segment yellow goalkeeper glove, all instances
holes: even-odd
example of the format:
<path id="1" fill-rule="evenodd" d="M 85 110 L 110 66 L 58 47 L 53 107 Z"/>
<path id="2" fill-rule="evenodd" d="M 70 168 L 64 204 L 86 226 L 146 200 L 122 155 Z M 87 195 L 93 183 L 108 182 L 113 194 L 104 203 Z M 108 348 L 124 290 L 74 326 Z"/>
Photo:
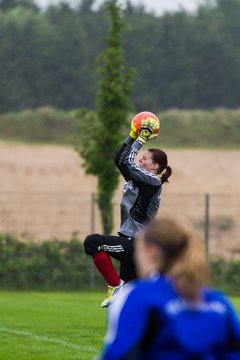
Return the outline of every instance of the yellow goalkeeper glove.
<path id="1" fill-rule="evenodd" d="M 154 119 L 149 117 L 149 118 L 146 119 L 142 121 L 142 124 L 139 135 L 137 139 L 137 141 L 143 145 L 149 140 L 154 138 L 157 137 L 157 134 L 154 134 L 154 131 L 159 128 L 159 124 L 157 120 Z"/>
<path id="2" fill-rule="evenodd" d="M 133 122 L 132 120 L 131 125 L 131 130 L 129 134 L 129 135 L 132 139 L 136 140 L 138 136 L 138 131 Z"/>

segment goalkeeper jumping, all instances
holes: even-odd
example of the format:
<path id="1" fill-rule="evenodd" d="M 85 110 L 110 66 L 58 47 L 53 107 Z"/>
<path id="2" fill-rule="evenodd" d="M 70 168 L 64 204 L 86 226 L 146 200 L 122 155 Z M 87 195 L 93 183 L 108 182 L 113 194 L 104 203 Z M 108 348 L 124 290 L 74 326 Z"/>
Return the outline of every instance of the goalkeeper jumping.
<path id="1" fill-rule="evenodd" d="M 87 236 L 84 242 L 85 252 L 92 257 L 95 266 L 108 284 L 108 293 L 106 297 L 102 302 L 101 307 L 108 307 L 112 300 L 121 290 L 124 283 L 136 278 L 135 266 L 133 261 L 134 241 L 136 241 L 139 231 L 151 220 L 155 217 L 159 209 L 162 186 L 172 174 L 172 170 L 168 163 L 167 155 L 164 151 L 155 148 L 151 148 L 144 152 L 139 161 L 139 165 L 135 164 L 135 159 L 142 146 L 150 140 L 157 136 L 154 132 L 160 123 L 150 117 L 142 120 L 139 134 L 132 123 L 130 133 L 118 152 L 115 157 L 115 162 L 126 182 L 123 188 L 123 194 L 121 202 L 121 225 L 117 236 L 109 235 L 92 234 Z M 120 274 L 117 273 L 112 263 L 111 256 L 120 262 Z"/>

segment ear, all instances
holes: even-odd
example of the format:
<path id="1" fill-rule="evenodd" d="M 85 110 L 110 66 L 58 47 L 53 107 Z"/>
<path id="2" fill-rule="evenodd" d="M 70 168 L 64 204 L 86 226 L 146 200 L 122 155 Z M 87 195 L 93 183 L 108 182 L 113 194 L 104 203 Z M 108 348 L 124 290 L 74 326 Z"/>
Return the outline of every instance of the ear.
<path id="1" fill-rule="evenodd" d="M 158 163 L 153 163 L 152 166 L 153 169 L 156 170 L 161 167 L 160 166 Z"/>

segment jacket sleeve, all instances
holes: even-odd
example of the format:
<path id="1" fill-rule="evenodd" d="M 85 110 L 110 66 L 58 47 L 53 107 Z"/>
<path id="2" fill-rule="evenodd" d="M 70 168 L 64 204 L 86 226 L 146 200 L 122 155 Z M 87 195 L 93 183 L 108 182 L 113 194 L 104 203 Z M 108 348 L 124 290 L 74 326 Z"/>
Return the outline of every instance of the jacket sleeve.
<path id="1" fill-rule="evenodd" d="M 139 346 L 143 338 L 147 320 L 147 316 L 148 314 L 145 308 L 144 302 L 134 289 L 132 284 L 128 283 L 123 291 L 115 301 L 110 309 L 108 330 L 106 335 L 104 348 L 100 357 L 99 360 L 126 360 L 124 359 L 132 360 L 141 358 L 141 346 Z"/>
<path id="2" fill-rule="evenodd" d="M 234 308 L 230 302 L 226 299 L 225 299 L 227 307 L 228 307 L 228 334 L 229 332 L 228 341 L 227 352 L 226 356 L 226 360 L 239 360 L 240 358 L 240 321 L 239 316 Z"/>
<path id="3" fill-rule="evenodd" d="M 118 168 L 126 181 L 132 180 L 134 182 L 140 187 L 142 182 L 142 184 L 146 184 L 154 186 L 160 186 L 159 180 L 156 176 L 145 170 L 140 168 L 135 162 L 136 157 L 142 145 L 136 141 L 131 144 L 127 140 L 122 146 L 118 153 L 117 153 L 115 158 L 115 162 Z"/>
<path id="4" fill-rule="evenodd" d="M 227 310 L 226 313 L 226 327 L 227 325 L 226 331 L 227 335 L 226 352 L 224 355 L 224 359 L 227 360 L 239 360 L 240 358 L 240 321 L 239 316 L 233 305 L 226 295 L 221 291 L 216 289 L 215 293 L 220 301 L 221 302 L 223 303 Z"/>
<path id="5" fill-rule="evenodd" d="M 123 156 L 125 156 L 122 154 L 125 154 L 127 146 L 129 149 L 133 145 L 134 141 L 129 135 L 122 145 L 118 152 L 116 153 L 115 158 L 115 163 L 117 167 L 126 181 L 129 181 L 128 173 L 124 171 L 124 168 L 122 168 L 121 164 Z"/>

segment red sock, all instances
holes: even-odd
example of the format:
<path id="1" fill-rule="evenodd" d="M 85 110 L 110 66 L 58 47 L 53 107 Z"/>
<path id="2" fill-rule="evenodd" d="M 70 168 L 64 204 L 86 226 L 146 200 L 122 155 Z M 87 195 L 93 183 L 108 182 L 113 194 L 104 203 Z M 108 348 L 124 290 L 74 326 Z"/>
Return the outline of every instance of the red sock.
<path id="1" fill-rule="evenodd" d="M 92 255 L 92 258 L 95 265 L 98 270 L 103 277 L 110 286 L 118 286 L 120 282 L 120 278 L 117 273 L 112 263 L 112 261 L 110 257 L 106 252 L 102 251 Z"/>

